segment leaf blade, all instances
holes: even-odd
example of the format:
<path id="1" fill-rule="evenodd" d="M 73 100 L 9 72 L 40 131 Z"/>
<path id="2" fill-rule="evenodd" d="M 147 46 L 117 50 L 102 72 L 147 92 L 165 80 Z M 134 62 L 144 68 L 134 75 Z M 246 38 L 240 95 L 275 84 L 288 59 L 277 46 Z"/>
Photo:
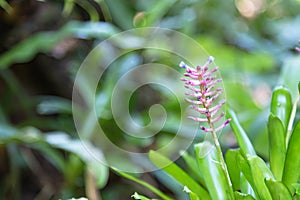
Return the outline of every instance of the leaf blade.
<path id="1" fill-rule="evenodd" d="M 149 153 L 149 157 L 152 162 L 158 167 L 165 171 L 180 183 L 184 186 L 186 186 L 200 197 L 204 199 L 210 199 L 207 191 L 193 179 L 184 171 L 174 163 L 170 160 L 159 153 L 155 151 L 151 150 Z"/>
<path id="2" fill-rule="evenodd" d="M 269 154 L 270 168 L 274 175 L 276 179 L 280 181 L 282 178 L 286 153 L 285 138 L 285 133 L 283 125 L 280 119 L 272 114 L 271 114 L 269 118 L 268 124 L 269 144 Z"/>
<path id="3" fill-rule="evenodd" d="M 286 157 L 283 174 L 282 181 L 289 189 L 290 190 L 292 194 L 294 190 L 293 183 L 297 183 L 299 179 L 300 175 L 300 159 L 299 155 L 300 149 L 300 121 L 298 121 L 292 133 L 288 146 Z"/>
<path id="4" fill-rule="evenodd" d="M 204 175 L 203 177 L 205 181 L 207 188 L 212 199 L 233 199 L 233 192 L 231 186 L 228 185 L 227 179 L 221 166 L 220 163 L 216 148 L 211 144 L 210 143 L 205 141 L 206 142 L 199 143 L 194 146 L 196 158 L 198 162 L 199 169 Z"/>

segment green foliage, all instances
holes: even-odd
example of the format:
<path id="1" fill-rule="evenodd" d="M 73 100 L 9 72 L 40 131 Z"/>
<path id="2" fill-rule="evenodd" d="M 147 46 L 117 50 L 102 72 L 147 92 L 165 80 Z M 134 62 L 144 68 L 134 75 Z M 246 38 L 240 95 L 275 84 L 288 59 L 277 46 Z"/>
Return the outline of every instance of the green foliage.
<path id="1" fill-rule="evenodd" d="M 169 197 L 162 192 L 146 182 L 143 181 L 134 176 L 127 173 L 121 171 L 115 168 L 113 168 L 114 171 L 120 175 L 141 185 L 150 190 L 160 197 L 165 200 L 168 200 L 173 199 Z M 135 198 L 138 195 L 134 195 Z"/>
<path id="2" fill-rule="evenodd" d="M 299 169 L 300 165 L 299 156 L 299 146 L 300 120 L 294 127 L 290 138 L 288 138 L 288 147 L 285 143 L 286 137 L 283 125 L 283 120 L 287 123 L 295 120 L 291 118 L 291 106 L 282 106 L 278 104 L 285 102 L 286 97 L 290 102 L 289 89 L 276 88 L 273 93 L 273 97 L 271 103 L 271 111 L 268 124 L 270 148 L 270 169 L 266 162 L 257 155 L 247 135 L 241 126 L 235 114 L 232 110 L 228 109 L 228 116 L 232 118 L 231 125 L 237 139 L 240 149 L 232 150 L 228 150 L 226 154 L 226 161 L 232 184 L 228 185 L 225 174 L 221 167 L 218 155 L 215 147 L 207 141 L 199 143 L 194 145 L 195 153 L 195 159 L 186 153 L 182 155 L 188 166 L 194 176 L 189 175 L 170 160 L 157 152 L 151 150 L 149 155 L 152 162 L 182 184 L 183 190 L 189 194 L 190 199 L 264 199 L 268 200 L 279 199 L 294 199 L 298 194 L 298 187 L 300 175 Z M 200 178 L 199 181 L 203 187 L 197 184 L 194 179 L 196 177 Z M 203 197 L 206 192 L 209 196 Z M 197 166 L 194 161 L 197 161 Z"/>
<path id="3" fill-rule="evenodd" d="M 174 163 L 170 160 L 157 152 L 153 151 L 150 151 L 149 156 L 150 160 L 159 168 L 161 168 L 166 172 L 169 174 L 176 180 L 184 186 L 188 187 L 190 190 L 199 196 L 203 197 L 205 199 L 209 198 L 207 191 L 193 179 L 184 171 Z"/>
<path id="4" fill-rule="evenodd" d="M 116 33 L 117 29 L 113 26 L 109 24 L 105 23 L 95 22 L 90 22 L 86 23 L 75 21 L 71 21 L 63 27 L 59 31 L 55 31 L 38 33 L 21 42 L 0 56 L 0 69 L 4 69 L 10 66 L 15 63 L 27 62 L 30 60 L 32 60 L 35 55 L 40 52 L 47 53 L 53 46 L 57 44 L 64 39 L 68 37 L 82 38 L 86 39 L 95 38 L 105 38 L 110 36 Z M 47 38 L 47 40 L 44 39 Z"/>
<path id="5" fill-rule="evenodd" d="M 285 134 L 285 132 L 282 124 L 280 119 L 272 114 L 270 114 L 269 121 L 268 120 L 269 140 L 269 150 L 270 168 L 272 171 L 277 180 L 281 180 L 284 167 L 285 159 L 286 155 Z"/>
<path id="6" fill-rule="evenodd" d="M 231 186 L 232 185 L 228 185 L 227 179 L 221 166 L 220 163 L 216 148 L 214 146 L 207 142 L 202 142 L 204 143 L 196 144 L 195 147 L 195 156 L 198 163 L 199 169 L 203 175 L 206 187 L 209 192 L 211 199 L 233 199 L 233 192 Z"/>
<path id="7" fill-rule="evenodd" d="M 57 186 L 56 194 L 53 199 L 68 199 L 73 196 L 86 196 L 90 188 L 84 176 L 90 173 L 95 179 L 95 190 L 101 188 L 102 199 L 118 199 L 123 198 L 112 194 L 126 194 L 137 189 L 114 179 L 107 185 L 109 175 L 107 167 L 91 158 L 83 146 L 101 158 L 103 153 L 93 145 L 95 137 L 91 133 L 94 127 L 86 120 L 88 135 L 83 143 L 77 138 L 72 116 L 70 95 L 56 90 L 64 86 L 65 79 L 60 74 L 61 69 L 66 69 L 68 79 L 74 80 L 74 73 L 90 49 L 105 39 L 123 30 L 150 26 L 167 28 L 185 33 L 202 45 L 210 54 L 216 56 L 223 78 L 229 108 L 226 115 L 231 119 L 231 129 L 224 130 L 224 147 L 228 148 L 231 144 L 227 142 L 228 130 L 233 132 L 240 149 L 229 149 L 225 156 L 231 180 L 235 199 L 258 199 L 262 197 L 276 199 L 299 199 L 299 131 L 299 91 L 300 57 L 293 55 L 292 49 L 299 38 L 299 1 L 262 1 L 261 5 L 253 1 L 235 1 L 155 0 L 126 1 L 122 0 L 97 0 L 31 1 L 27 6 L 27 1 L 14 1 L 0 0 L 1 37 L 0 72 L 0 138 L 1 180 L 0 199 L 22 199 L 21 195 L 28 190 L 23 180 L 42 180 L 41 188 L 33 188 L 42 192 L 37 195 L 44 195 L 42 188 L 47 188 L 51 181 L 45 180 L 36 168 L 41 163 L 42 171 L 48 174 L 47 165 L 53 166 L 59 173 L 62 186 Z M 150 50 L 141 52 L 132 52 L 117 60 L 99 85 L 96 97 L 96 110 L 100 123 L 109 131 L 108 137 L 121 146 L 134 146 L 143 152 L 151 144 L 163 146 L 173 137 L 181 115 L 179 111 L 177 102 L 168 91 L 149 86 L 152 92 L 143 92 L 142 101 L 136 94 L 131 100 L 131 110 L 136 121 L 146 124 L 149 119 L 147 108 L 153 99 L 159 100 L 168 111 L 168 122 L 156 139 L 148 138 L 142 141 L 129 139 L 118 129 L 111 115 L 110 100 L 114 85 L 123 74 L 137 65 L 154 61 L 176 67 L 179 59 L 163 52 L 156 53 Z M 196 156 L 192 147 L 190 152 L 185 152 L 182 157 L 184 162 L 172 163 L 162 171 L 180 183 L 182 190 L 173 192 L 176 199 L 180 199 L 176 194 L 181 193 L 193 199 L 201 199 L 200 191 L 215 198 L 219 195 L 224 195 L 229 190 L 222 177 L 208 173 L 220 171 L 217 159 L 207 160 Z M 53 56 L 51 51 L 58 46 L 64 46 L 67 39 L 74 39 L 78 42 L 71 48 L 71 52 L 62 58 Z M 155 71 L 150 74 L 157 79 L 177 85 L 179 81 L 159 71 Z M 171 161 L 156 152 L 151 152 L 151 158 L 158 167 Z M 175 41 L 190 55 L 199 60 L 202 55 L 191 46 Z M 80 83 L 85 98 L 93 98 L 88 88 L 89 74 Z M 255 8 L 253 17 L 247 17 L 240 6 L 247 2 Z M 35 73 L 40 71 L 50 76 L 51 68 L 55 71 L 49 85 Z M 270 98 L 268 89 L 276 85 L 281 85 L 273 92 L 270 115 L 268 104 Z M 130 50 L 132 43 L 122 41 L 122 48 Z M 185 137 L 190 137 L 193 130 L 189 127 L 185 127 Z M 61 78 L 64 82 L 57 87 L 52 83 Z M 150 199 L 137 193 L 132 198 L 141 199 Z M 125 159 L 119 159 L 126 166 L 135 168 Z M 213 188 L 220 180 L 220 194 L 215 193 L 219 188 Z M 39 91 L 35 91 L 32 85 L 43 88 Z M 204 137 L 197 135 L 197 142 Z M 280 81 L 276 79 L 281 70 Z M 93 62 L 98 62 L 99 57 L 95 57 Z M 110 154 L 109 159 L 117 159 Z M 205 163 L 210 164 L 212 169 L 208 168 Z M 204 143 L 197 143 L 198 148 Z M 259 174 L 259 179 L 252 179 Z M 52 181 L 57 182 L 53 175 Z M 12 194 L 11 198 L 4 195 Z"/>

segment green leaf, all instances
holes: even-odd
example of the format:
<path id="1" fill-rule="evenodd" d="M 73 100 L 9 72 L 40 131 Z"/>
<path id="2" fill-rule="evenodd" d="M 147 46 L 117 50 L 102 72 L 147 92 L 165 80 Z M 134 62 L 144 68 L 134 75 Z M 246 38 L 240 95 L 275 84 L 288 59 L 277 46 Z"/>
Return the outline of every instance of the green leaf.
<path id="1" fill-rule="evenodd" d="M 150 200 L 150 199 L 144 196 L 139 194 L 136 192 L 131 196 L 131 197 L 137 200 Z"/>
<path id="2" fill-rule="evenodd" d="M 13 12 L 13 8 L 8 4 L 6 0 L 0 0 L 0 7 L 2 7 L 7 13 L 11 14 Z"/>
<path id="3" fill-rule="evenodd" d="M 292 197 L 288 189 L 282 182 L 269 179 L 270 180 L 266 179 L 265 182 L 271 194 L 273 200 L 287 200 L 292 199 Z"/>
<path id="4" fill-rule="evenodd" d="M 241 149 L 242 156 L 251 155 L 253 156 L 256 155 L 254 148 L 252 145 L 252 144 L 246 133 L 240 124 L 236 115 L 234 111 L 230 109 L 228 109 L 227 114 L 227 118 L 230 118 L 231 120 L 230 125 L 234 133 L 238 143 Z"/>
<path id="5" fill-rule="evenodd" d="M 186 164 L 191 172 L 191 174 L 193 174 L 197 179 L 200 183 L 201 185 L 205 185 L 204 182 L 203 176 L 202 174 L 199 170 L 197 162 L 195 159 L 195 158 L 190 155 L 185 151 L 182 155 L 183 158 Z"/>
<path id="6" fill-rule="evenodd" d="M 300 195 L 300 183 L 296 183 L 292 184 L 295 189 L 295 194 Z"/>
<path id="7" fill-rule="evenodd" d="M 160 197 L 165 200 L 172 200 L 172 198 L 170 198 L 170 197 L 166 195 L 162 192 L 148 183 L 137 178 L 132 175 L 129 174 L 121 171 L 115 168 L 111 168 L 112 170 L 121 176 L 137 183 L 145 187 Z"/>
<path id="8" fill-rule="evenodd" d="M 269 141 L 269 152 L 270 168 L 273 173 L 275 178 L 280 181 L 281 181 L 283 172 L 286 153 L 285 137 L 285 133 L 282 122 L 281 122 L 279 118 L 271 114 L 269 117 L 268 125 Z"/>
<path id="9" fill-rule="evenodd" d="M 231 186 L 228 185 L 227 179 L 223 170 L 222 170 L 216 148 L 211 144 L 209 142 L 205 141 L 206 142 L 196 144 L 194 147 L 195 151 L 195 155 L 198 162 L 199 170 L 203 173 L 203 177 L 208 190 L 210 195 L 212 199 L 233 199 L 233 192 Z"/>
<path id="10" fill-rule="evenodd" d="M 289 141 L 286 157 L 283 174 L 282 181 L 288 188 L 289 189 L 292 194 L 294 190 L 294 189 L 292 185 L 293 183 L 297 183 L 299 181 L 300 175 L 300 158 L 299 154 L 300 150 L 300 121 L 298 121 L 292 133 L 291 137 Z"/>
<path id="11" fill-rule="evenodd" d="M 190 200 L 200 200 L 200 198 L 192 191 L 187 187 L 185 185 L 183 191 L 189 194 Z"/>
<path id="12" fill-rule="evenodd" d="M 232 182 L 233 190 L 240 190 L 240 170 L 237 169 L 237 157 L 239 153 L 240 155 L 240 150 L 238 149 L 230 149 L 226 152 L 225 159 L 226 163 L 230 177 Z"/>
<path id="13" fill-rule="evenodd" d="M 63 149 L 63 150 L 74 153 L 76 155 L 81 158 L 81 159 L 87 166 L 87 170 L 88 170 L 95 176 L 98 188 L 101 188 L 105 186 L 108 180 L 109 171 L 107 166 L 106 166 L 100 162 L 95 160 L 95 156 L 99 159 L 104 159 L 103 156 L 102 152 L 96 148 L 90 143 L 88 141 L 84 141 L 75 139 L 72 139 L 66 134 L 58 132 L 54 133 L 48 133 L 46 136 L 46 141 L 51 145 L 57 148 Z"/>
<path id="14" fill-rule="evenodd" d="M 44 96 L 39 104 L 38 104 L 37 108 L 37 112 L 42 115 L 63 114 L 71 114 L 72 112 L 72 103 L 70 100 L 54 96 Z"/>
<path id="15" fill-rule="evenodd" d="M 37 143 L 33 143 L 30 147 L 39 150 L 45 157 L 45 158 L 62 172 L 64 172 L 64 171 L 66 167 L 64 160 L 64 158 L 57 149 L 52 148 L 52 147 L 47 144 L 39 142 Z"/>
<path id="16" fill-rule="evenodd" d="M 250 184 L 241 172 L 242 172 L 238 166 L 239 158 L 237 157 L 241 156 L 242 157 L 240 150 L 241 149 L 229 149 L 226 153 L 225 159 L 227 165 L 234 191 L 240 191 L 246 193 L 253 193 L 253 190 Z"/>
<path id="17" fill-rule="evenodd" d="M 244 194 L 236 191 L 234 194 L 235 196 L 235 200 L 254 200 L 256 199 L 252 196 L 248 194 Z"/>
<path id="18" fill-rule="evenodd" d="M 53 46 L 57 44 L 65 38 L 72 36 L 79 38 L 89 38 L 93 37 L 98 38 L 111 36 L 119 31 L 112 25 L 107 23 L 83 22 L 71 21 L 59 30 L 55 31 L 41 32 L 33 35 L 27 39 L 22 41 L 11 48 L 3 54 L 0 55 L 0 69 L 4 69 L 15 63 L 20 63 L 30 61 L 37 53 L 41 52 L 45 53 L 50 51 Z"/>
<path id="19" fill-rule="evenodd" d="M 280 119 L 283 125 L 285 132 L 287 132 L 288 123 L 289 123 L 290 116 L 292 109 L 292 98 L 290 93 L 288 89 L 282 86 L 279 86 L 275 88 L 272 94 L 271 106 L 270 110 L 272 114 Z"/>
<path id="20" fill-rule="evenodd" d="M 149 157 L 152 162 L 159 168 L 160 168 L 166 172 L 176 180 L 184 186 L 186 186 L 200 197 L 204 199 L 210 199 L 207 191 L 193 179 L 184 171 L 174 163 L 170 160 L 159 153 L 155 151 L 151 150 L 149 153 Z"/>
<path id="21" fill-rule="evenodd" d="M 170 9 L 177 1 L 178 0 L 161 0 L 159 1 L 153 2 L 153 5 L 148 7 L 147 12 L 146 20 L 147 26 L 154 26 Z"/>
<path id="22" fill-rule="evenodd" d="M 253 180 L 253 184 L 252 187 L 255 187 L 259 197 L 262 199 L 268 200 L 272 200 L 271 194 L 270 193 L 264 181 L 266 179 L 274 179 L 274 178 L 270 170 L 262 159 L 257 156 L 248 156 L 247 161 L 249 165 L 251 171 L 251 175 Z"/>

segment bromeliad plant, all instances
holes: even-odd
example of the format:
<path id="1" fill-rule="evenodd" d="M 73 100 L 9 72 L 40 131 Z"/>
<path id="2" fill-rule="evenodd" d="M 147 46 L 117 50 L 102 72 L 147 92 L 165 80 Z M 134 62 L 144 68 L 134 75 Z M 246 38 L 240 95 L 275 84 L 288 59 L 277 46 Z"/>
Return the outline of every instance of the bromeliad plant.
<path id="1" fill-rule="evenodd" d="M 187 89 L 191 91 L 186 93 L 190 97 L 185 100 L 192 104 L 191 108 L 198 112 L 200 116 L 192 116 L 188 118 L 201 123 L 200 128 L 203 131 L 213 135 L 214 145 L 207 141 L 202 142 L 194 145 L 195 156 L 193 157 L 185 151 L 182 156 L 187 166 L 188 173 L 164 156 L 154 151 L 150 151 L 149 156 L 151 161 L 181 184 L 184 192 L 188 193 L 191 200 L 206 199 L 224 200 L 231 199 L 260 199 L 265 200 L 280 199 L 284 200 L 293 199 L 300 199 L 300 158 L 299 154 L 300 150 L 300 120 L 294 124 L 299 96 L 299 92 L 293 102 L 291 94 L 289 90 L 283 86 L 276 87 L 273 92 L 270 108 L 270 113 L 268 123 L 269 147 L 269 162 L 267 163 L 257 155 L 246 133 L 240 124 L 234 110 L 227 109 L 226 121 L 225 114 L 221 111 L 221 107 L 225 104 L 225 100 L 218 98 L 223 90 L 214 87 L 220 80 L 212 75 L 219 69 L 216 68 L 209 70 L 209 64 L 214 60 L 211 56 L 204 66 L 199 66 L 195 69 L 186 65 L 183 62 L 179 65 L 186 70 L 184 81 Z M 239 145 L 239 149 L 229 149 L 224 157 L 217 136 L 217 132 L 223 129 L 229 123 Z M 154 187 L 128 174 L 115 170 L 119 174 L 146 187 L 163 199 L 172 199 Z M 132 197 L 135 199 L 149 199 L 136 193 Z M 300 93 L 300 82 L 298 88 Z"/>

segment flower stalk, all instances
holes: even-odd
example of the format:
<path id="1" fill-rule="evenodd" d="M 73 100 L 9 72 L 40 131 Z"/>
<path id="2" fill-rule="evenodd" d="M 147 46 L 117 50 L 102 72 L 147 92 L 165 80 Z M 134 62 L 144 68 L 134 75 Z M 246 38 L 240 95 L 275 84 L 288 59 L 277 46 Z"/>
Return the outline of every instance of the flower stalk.
<path id="1" fill-rule="evenodd" d="M 203 66 L 197 66 L 196 69 L 189 66 L 183 62 L 178 65 L 187 71 L 183 74 L 188 78 L 184 78 L 180 79 L 185 83 L 186 88 L 191 91 L 184 93 L 190 98 L 185 98 L 186 101 L 192 104 L 191 107 L 194 110 L 200 113 L 200 116 L 195 117 L 190 115 L 188 118 L 201 123 L 208 123 L 208 128 L 200 124 L 200 129 L 205 132 L 209 132 L 212 134 L 214 143 L 216 147 L 222 169 L 224 172 L 228 183 L 231 188 L 232 185 L 227 168 L 223 155 L 220 144 L 218 140 L 217 132 L 221 131 L 226 125 L 230 123 L 230 119 L 225 120 L 225 122 L 218 126 L 215 126 L 216 122 L 221 121 L 225 116 L 224 112 L 219 112 L 226 101 L 222 99 L 218 101 L 218 97 L 222 94 L 222 88 L 215 88 L 217 83 L 221 82 L 223 80 L 218 78 L 213 74 L 218 71 L 218 67 L 209 70 L 209 65 L 215 60 L 211 55 Z"/>

